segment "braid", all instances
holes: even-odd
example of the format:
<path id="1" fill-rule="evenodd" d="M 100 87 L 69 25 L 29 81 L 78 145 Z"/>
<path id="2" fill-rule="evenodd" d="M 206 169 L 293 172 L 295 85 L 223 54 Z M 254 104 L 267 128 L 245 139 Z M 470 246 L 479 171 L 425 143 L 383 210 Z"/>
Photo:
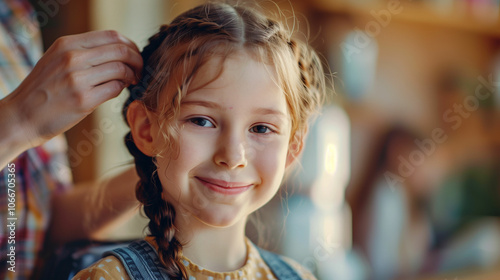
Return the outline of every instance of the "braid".
<path id="1" fill-rule="evenodd" d="M 187 279 L 187 273 L 180 260 L 180 253 L 182 249 L 182 244 L 174 237 L 176 228 L 174 224 L 175 216 L 175 209 L 171 204 L 162 199 L 162 186 L 156 171 L 157 167 L 154 163 L 154 159 L 142 153 L 137 147 L 133 141 L 131 133 L 128 133 L 125 138 L 125 143 L 130 153 L 134 156 L 136 169 L 140 179 L 136 187 L 136 197 L 144 206 L 144 212 L 150 220 L 148 226 L 151 236 L 155 237 L 158 247 L 158 254 L 160 261 L 165 267 L 167 273 L 170 278 L 180 280 Z"/>
<path id="2" fill-rule="evenodd" d="M 181 263 L 180 258 L 180 253 L 182 249 L 182 244 L 174 237 L 175 233 L 175 228 L 174 224 L 176 212 L 173 206 L 162 198 L 163 189 L 157 173 L 157 168 L 152 157 L 147 156 L 140 151 L 135 144 L 130 133 L 128 133 L 125 138 L 126 145 L 130 153 L 134 156 L 136 169 L 140 179 L 136 188 L 136 197 L 144 206 L 144 211 L 149 220 L 148 226 L 151 236 L 153 236 L 158 246 L 158 254 L 160 262 L 164 266 L 169 277 L 177 280 L 187 279 L 187 272 Z M 123 115 L 126 120 L 126 114 L 128 107 L 133 101 L 142 99 L 153 77 L 149 72 L 153 69 L 144 66 L 142 71 L 141 80 L 137 85 L 129 87 L 130 94 L 123 108 Z M 161 25 L 159 32 L 149 38 L 149 44 L 143 50 L 141 54 L 143 61 L 147 63 L 165 40 L 169 33 L 169 25 Z"/>
<path id="3" fill-rule="evenodd" d="M 300 120 L 307 120 L 310 114 L 324 102 L 325 78 L 321 62 L 315 51 L 307 45 L 299 41 L 291 40 L 288 43 L 296 59 L 300 73 L 300 79 L 302 83 L 302 88 L 305 92 L 305 94 L 300 95 L 301 102 L 304 106 L 300 113 Z"/>

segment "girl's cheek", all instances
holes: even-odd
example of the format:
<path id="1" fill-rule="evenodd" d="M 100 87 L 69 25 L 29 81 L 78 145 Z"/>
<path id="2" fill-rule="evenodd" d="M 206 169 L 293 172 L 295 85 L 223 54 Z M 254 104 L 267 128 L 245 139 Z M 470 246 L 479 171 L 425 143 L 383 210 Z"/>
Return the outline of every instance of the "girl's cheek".
<path id="1" fill-rule="evenodd" d="M 180 151 L 180 157 L 178 158 L 183 158 L 187 160 L 192 161 L 196 159 L 205 157 L 211 152 L 213 152 L 214 148 L 214 140 L 208 135 L 203 135 L 188 133 L 181 133 L 181 137 L 179 137 Z"/>
<path id="2" fill-rule="evenodd" d="M 278 141 L 274 143 L 270 143 L 258 153 L 255 157 L 255 163 L 260 170 L 265 173 L 267 178 L 274 181 L 281 180 L 282 175 L 284 172 L 286 161 L 287 152 L 287 148 L 286 141 Z"/>

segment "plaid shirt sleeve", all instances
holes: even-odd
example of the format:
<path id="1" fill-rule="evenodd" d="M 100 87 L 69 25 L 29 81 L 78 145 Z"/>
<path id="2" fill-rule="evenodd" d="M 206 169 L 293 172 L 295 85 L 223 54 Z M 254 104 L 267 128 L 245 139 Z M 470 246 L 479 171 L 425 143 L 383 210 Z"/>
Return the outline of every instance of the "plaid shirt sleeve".
<path id="1" fill-rule="evenodd" d="M 50 197 L 53 192 L 61 191 L 71 186 L 71 175 L 66 154 L 67 148 L 64 136 L 59 136 L 41 146 L 26 151 L 8 165 L 9 167 L 0 171 L 0 237 L 0 279 L 29 279 L 34 269 L 37 257 L 41 250 L 50 218 Z M 21 0 L 0 0 L 0 100 L 14 90 L 27 75 L 35 65 L 42 53 L 40 35 L 35 13 L 27 1 Z"/>

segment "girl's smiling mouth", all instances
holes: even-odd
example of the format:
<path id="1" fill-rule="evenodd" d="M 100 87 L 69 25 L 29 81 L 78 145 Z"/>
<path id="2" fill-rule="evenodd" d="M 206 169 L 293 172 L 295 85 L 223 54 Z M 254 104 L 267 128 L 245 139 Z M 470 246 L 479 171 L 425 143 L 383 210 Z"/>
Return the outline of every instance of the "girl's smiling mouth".
<path id="1" fill-rule="evenodd" d="M 242 193 L 250 188 L 255 184 L 249 184 L 238 182 L 229 182 L 221 180 L 203 177 L 194 177 L 199 181 L 205 186 L 211 190 L 220 193 L 228 195 L 234 195 Z"/>

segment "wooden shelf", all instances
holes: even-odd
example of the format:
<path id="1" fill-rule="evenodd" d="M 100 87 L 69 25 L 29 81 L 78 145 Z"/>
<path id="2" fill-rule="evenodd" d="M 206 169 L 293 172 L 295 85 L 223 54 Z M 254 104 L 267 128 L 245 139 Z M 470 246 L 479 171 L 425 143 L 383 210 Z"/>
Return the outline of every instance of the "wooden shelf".
<path id="1" fill-rule="evenodd" d="M 443 27 L 492 37 L 500 39 L 500 13 L 497 8 L 493 8 L 488 12 L 493 14 L 494 19 L 492 20 L 485 17 L 481 18 L 472 14 L 473 12 L 462 7 L 455 6 L 443 11 L 424 3 L 413 3 L 406 1 L 399 1 L 402 10 L 398 13 L 391 14 L 391 20 L 403 21 L 420 24 L 426 24 L 437 27 Z M 311 5 L 314 10 L 322 13 L 345 14 L 360 17 L 371 17 L 374 21 L 375 19 L 372 13 L 377 13 L 384 10 L 388 11 L 388 2 L 384 1 L 377 1 L 373 4 L 366 5 L 354 4 L 346 0 L 312 0 Z"/>

